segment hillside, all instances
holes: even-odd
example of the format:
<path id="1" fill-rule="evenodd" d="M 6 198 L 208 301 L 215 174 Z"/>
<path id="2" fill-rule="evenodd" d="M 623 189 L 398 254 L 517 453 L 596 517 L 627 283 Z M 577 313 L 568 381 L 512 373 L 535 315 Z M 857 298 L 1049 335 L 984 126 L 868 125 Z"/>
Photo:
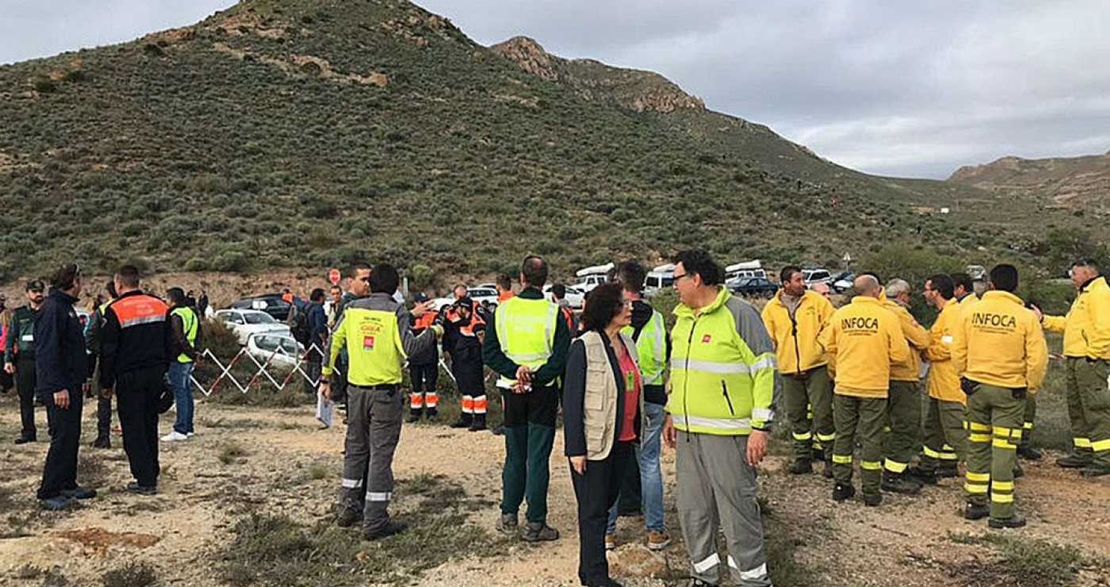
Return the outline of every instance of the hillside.
<path id="1" fill-rule="evenodd" d="M 619 256 L 653 259 L 682 247 L 702 245 L 727 259 L 755 258 L 826 263 L 879 248 L 893 233 L 904 241 L 938 243 L 941 254 L 1006 247 L 1025 229 L 1011 222 L 989 231 L 975 230 L 973 214 L 939 217 L 935 209 L 955 199 L 992 205 L 990 193 L 957 184 L 872 177 L 832 164 L 758 124 L 706 110 L 702 102 L 656 74 L 612 68 L 595 61 L 559 59 L 525 38 L 488 48 L 475 44 L 449 21 L 401 0 L 248 0 L 192 26 L 149 35 L 137 41 L 0 67 L 0 271 L 0 281 L 35 272 L 68 258 L 102 271 L 128 259 L 157 270 L 234 271 L 330 266 L 361 257 L 391 260 L 403 267 L 425 264 L 453 275 L 481 275 L 511 267 L 528 251 L 551 256 L 558 274 Z"/>
<path id="2" fill-rule="evenodd" d="M 1015 157 L 1004 157 L 985 165 L 961 167 L 949 178 L 948 182 L 971 186 L 987 191 L 1007 193 L 1022 197 L 1040 200 L 1051 206 L 1075 211 L 1084 210 L 1103 217 L 1110 209 L 1110 156 L 1110 152 L 1105 154 L 1070 158 L 1027 159 Z"/>

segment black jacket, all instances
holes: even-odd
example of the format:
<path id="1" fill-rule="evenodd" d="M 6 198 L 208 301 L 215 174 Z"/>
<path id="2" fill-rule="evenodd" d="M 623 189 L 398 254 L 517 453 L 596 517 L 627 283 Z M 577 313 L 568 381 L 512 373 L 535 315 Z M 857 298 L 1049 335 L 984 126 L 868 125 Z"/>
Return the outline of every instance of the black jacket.
<path id="1" fill-rule="evenodd" d="M 35 393 L 45 402 L 49 403 L 56 392 L 66 390 L 72 395 L 82 393 L 81 387 L 88 380 L 89 370 L 83 328 L 74 307 L 77 299 L 55 289 L 49 294 L 35 320 L 34 331 L 36 358 L 36 382 Z"/>
<path id="2" fill-rule="evenodd" d="M 169 308 L 162 300 L 136 290 L 123 294 L 106 308 L 101 333 L 101 385 L 105 388 L 112 388 L 120 374 L 147 368 L 159 368 L 164 371 L 168 369 L 169 361 L 173 356 L 171 330 L 168 325 Z"/>

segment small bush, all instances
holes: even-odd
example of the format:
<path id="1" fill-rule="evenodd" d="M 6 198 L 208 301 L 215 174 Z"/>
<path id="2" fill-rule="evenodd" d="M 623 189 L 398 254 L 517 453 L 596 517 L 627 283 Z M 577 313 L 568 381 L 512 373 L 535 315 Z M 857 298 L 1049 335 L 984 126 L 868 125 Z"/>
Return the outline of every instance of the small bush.
<path id="1" fill-rule="evenodd" d="M 103 575 L 102 580 L 104 587 L 147 587 L 153 585 L 157 579 L 157 574 L 154 568 L 145 562 L 129 562 L 122 567 L 108 571 Z"/>
<path id="2" fill-rule="evenodd" d="M 220 462 L 226 465 L 240 462 L 241 458 L 247 455 L 246 449 L 241 445 L 232 441 L 228 441 L 220 449 L 218 456 Z"/>

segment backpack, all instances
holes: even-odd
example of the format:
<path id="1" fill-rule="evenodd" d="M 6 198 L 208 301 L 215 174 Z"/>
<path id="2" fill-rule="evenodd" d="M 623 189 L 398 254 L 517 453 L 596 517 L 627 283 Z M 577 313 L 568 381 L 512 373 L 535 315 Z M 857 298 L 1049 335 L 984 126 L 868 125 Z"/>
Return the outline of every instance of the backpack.
<path id="1" fill-rule="evenodd" d="M 310 335 L 307 320 L 308 312 L 300 309 L 295 306 L 291 309 L 290 330 L 294 340 L 308 348 Z"/>

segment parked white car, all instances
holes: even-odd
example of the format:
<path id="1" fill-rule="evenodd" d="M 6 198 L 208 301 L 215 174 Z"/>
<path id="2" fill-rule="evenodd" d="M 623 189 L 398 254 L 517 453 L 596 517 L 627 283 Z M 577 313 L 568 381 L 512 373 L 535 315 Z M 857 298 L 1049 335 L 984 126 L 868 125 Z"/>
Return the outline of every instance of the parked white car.
<path id="1" fill-rule="evenodd" d="M 566 286 L 566 301 L 571 309 L 581 309 L 584 305 L 584 299 L 587 293 L 574 286 Z M 544 286 L 543 291 L 550 300 L 554 301 L 550 293 L 552 283 Z"/>
<path id="2" fill-rule="evenodd" d="M 292 337 L 289 326 L 278 321 L 270 315 L 263 311 L 244 309 L 225 309 L 216 312 L 216 318 L 221 321 L 236 334 L 240 344 L 246 346 L 251 335 L 260 334 L 281 334 Z"/>
<path id="3" fill-rule="evenodd" d="M 270 365 L 277 365 L 292 368 L 306 349 L 290 335 L 273 333 L 275 334 L 253 334 L 248 337 L 246 345 L 247 351 L 260 362 L 270 361 Z"/>
<path id="4" fill-rule="evenodd" d="M 807 286 L 811 286 L 816 283 L 829 283 L 831 286 L 832 277 L 831 273 L 826 269 L 822 268 L 813 268 L 811 269 L 804 269 L 802 270 L 804 282 Z"/>
<path id="5" fill-rule="evenodd" d="M 468 288 L 468 295 L 475 303 L 480 304 L 484 303 L 495 308 L 498 302 L 498 295 L 496 287 L 476 286 Z M 454 303 L 456 299 L 452 296 L 437 298 L 432 300 L 434 310 L 438 312 L 441 309 Z"/>

